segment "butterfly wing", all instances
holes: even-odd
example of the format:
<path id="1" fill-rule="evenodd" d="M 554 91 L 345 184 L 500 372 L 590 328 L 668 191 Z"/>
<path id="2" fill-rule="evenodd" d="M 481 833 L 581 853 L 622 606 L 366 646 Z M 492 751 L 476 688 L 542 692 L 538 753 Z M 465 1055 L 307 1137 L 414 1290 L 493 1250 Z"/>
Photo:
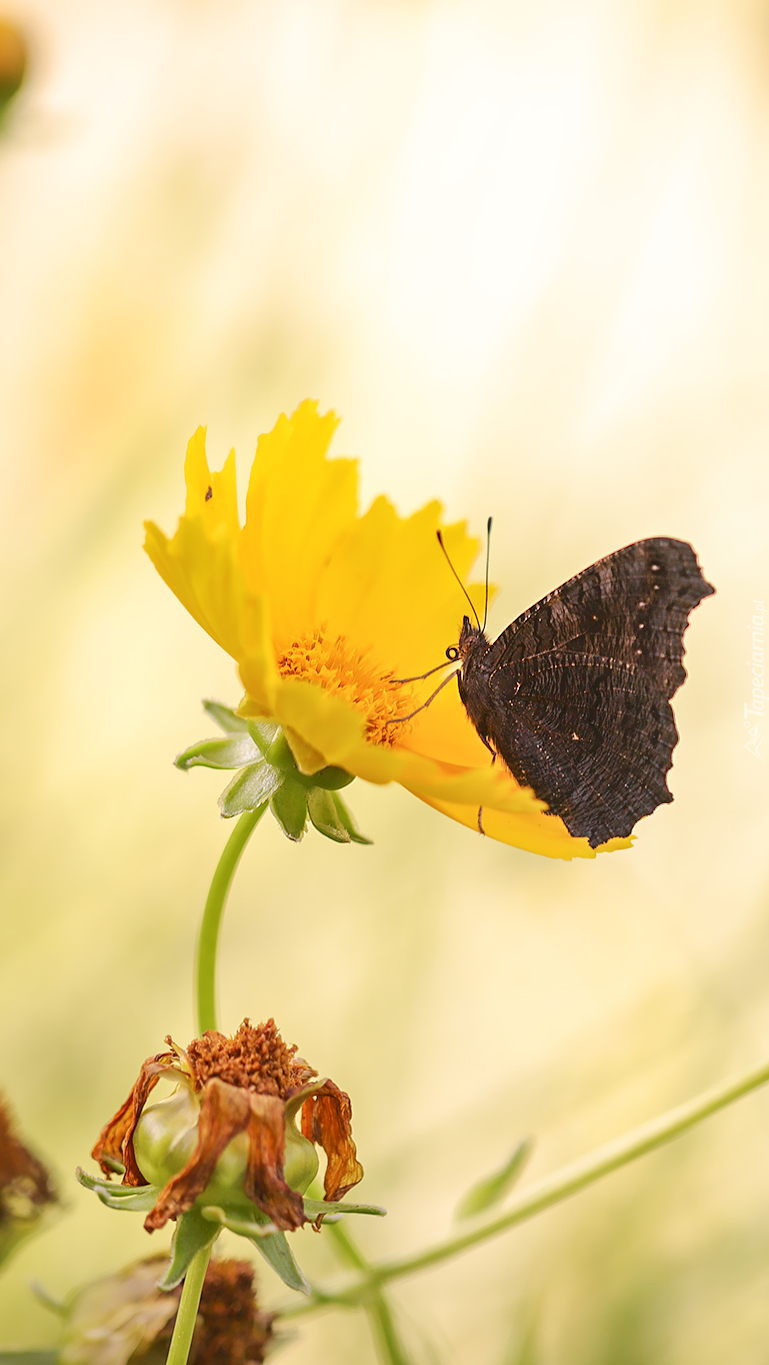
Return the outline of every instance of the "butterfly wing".
<path id="1" fill-rule="evenodd" d="M 614 836 L 627 837 L 637 820 L 672 798 L 665 781 L 678 737 L 669 700 L 687 676 L 683 667 L 683 637 L 691 610 L 714 589 L 704 581 L 691 546 L 681 541 L 654 537 L 623 548 L 575 576 L 515 620 L 490 647 L 483 661 L 488 709 L 487 731 L 494 746 L 518 781 L 531 787 L 576 837 L 587 837 L 593 848 Z"/>

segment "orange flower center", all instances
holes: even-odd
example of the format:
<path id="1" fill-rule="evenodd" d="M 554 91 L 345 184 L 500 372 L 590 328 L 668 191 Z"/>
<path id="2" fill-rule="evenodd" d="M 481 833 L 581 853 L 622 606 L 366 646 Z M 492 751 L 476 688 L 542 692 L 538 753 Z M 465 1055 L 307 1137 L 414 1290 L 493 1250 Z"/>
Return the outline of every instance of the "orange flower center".
<path id="1" fill-rule="evenodd" d="M 392 672 L 384 673 L 368 660 L 368 650 L 350 647 L 342 635 L 330 641 L 322 628 L 293 642 L 278 658 L 278 667 L 282 676 L 300 678 L 341 696 L 367 717 L 366 738 L 373 744 L 391 746 L 398 741 L 404 727 L 390 723 L 414 710 L 413 693 L 394 678 Z"/>

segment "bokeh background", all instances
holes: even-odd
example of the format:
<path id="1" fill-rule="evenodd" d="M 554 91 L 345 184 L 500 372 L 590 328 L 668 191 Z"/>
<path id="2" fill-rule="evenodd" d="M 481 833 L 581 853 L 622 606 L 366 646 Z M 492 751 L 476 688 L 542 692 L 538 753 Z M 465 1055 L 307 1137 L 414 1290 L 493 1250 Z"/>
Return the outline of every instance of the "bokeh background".
<path id="1" fill-rule="evenodd" d="M 483 841 L 395 789 L 351 788 L 351 805 L 375 846 L 340 848 L 312 835 L 295 849 L 268 820 L 249 849 L 226 916 L 222 957 L 223 1025 L 274 1014 L 287 1039 L 352 1094 L 366 1198 L 388 1205 L 389 1217 L 358 1230 L 372 1257 L 414 1250 L 445 1234 L 460 1194 L 532 1133 L 535 1177 L 765 1055 L 769 1046 L 766 761 L 745 749 L 750 614 L 769 594 L 769 6 L 765 0 L 542 0 L 133 0 L 15 0 L 11 14 L 30 44 L 29 76 L 0 128 L 0 430 L 2 434 L 2 901 L 0 1081 L 27 1136 L 58 1173 L 67 1209 L 50 1231 L 23 1249 L 0 1281 L 2 1344 L 29 1347 L 56 1340 L 56 1321 L 28 1291 L 33 1278 L 57 1295 L 166 1244 L 78 1189 L 70 1174 L 167 1031 L 184 1043 L 194 1032 L 190 983 L 195 931 L 208 880 L 227 834 L 217 815 L 218 775 L 174 771 L 173 754 L 210 730 L 199 699 L 239 700 L 234 668 L 172 598 L 140 550 L 144 516 L 171 530 L 182 507 L 185 440 L 203 421 L 216 467 L 233 444 L 245 473 L 259 433 L 308 395 L 345 416 L 334 452 L 362 456 L 363 501 L 385 490 L 405 513 L 435 495 L 477 532 L 495 514 L 493 632 L 572 573 L 631 540 L 656 533 L 691 539 L 718 594 L 696 611 L 687 640 L 688 682 L 676 700 L 675 802 L 641 824 L 634 850 L 568 865 Z M 769 1094 L 756 1094 L 676 1144 L 492 1244 L 398 1286 L 393 1294 L 414 1361 L 461 1365 L 764 1365 L 769 1331 Z M 286 1365 L 374 1362 L 365 1323 L 355 1314 L 313 1319 L 284 1351 Z M 327 1241 L 304 1231 L 295 1244 L 310 1275 L 335 1273 Z M 266 1269 L 259 1282 L 268 1307 L 288 1298 Z"/>

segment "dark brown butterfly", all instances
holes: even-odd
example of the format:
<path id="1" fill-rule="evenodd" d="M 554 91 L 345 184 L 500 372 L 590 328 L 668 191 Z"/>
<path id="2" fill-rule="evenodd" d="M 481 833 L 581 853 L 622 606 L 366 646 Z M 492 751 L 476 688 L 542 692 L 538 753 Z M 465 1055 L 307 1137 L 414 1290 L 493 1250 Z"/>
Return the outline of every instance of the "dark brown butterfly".
<path id="1" fill-rule="evenodd" d="M 468 715 L 484 744 L 503 760 L 519 784 L 530 787 L 575 837 L 586 837 L 592 849 L 615 837 L 627 837 L 639 819 L 673 799 L 666 782 L 678 736 L 669 700 L 685 680 L 683 638 L 691 610 L 715 589 L 704 580 L 691 545 L 668 538 L 649 538 L 620 549 L 577 574 L 512 622 L 492 644 L 481 626 L 465 615 L 458 645 L 446 650 L 448 661 L 462 664 L 456 673 L 460 695 Z"/>

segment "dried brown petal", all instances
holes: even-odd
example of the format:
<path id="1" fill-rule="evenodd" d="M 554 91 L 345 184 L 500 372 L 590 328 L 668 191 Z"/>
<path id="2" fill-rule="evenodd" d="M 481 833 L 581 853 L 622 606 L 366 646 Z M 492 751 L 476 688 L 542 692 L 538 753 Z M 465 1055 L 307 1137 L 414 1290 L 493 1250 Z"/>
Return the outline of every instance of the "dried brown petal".
<path id="1" fill-rule="evenodd" d="M 302 1198 L 286 1184 L 284 1177 L 285 1139 L 285 1107 L 282 1101 L 270 1096 L 259 1095 L 251 1093 L 249 1097 L 251 1113 L 248 1129 L 249 1143 L 248 1163 L 244 1185 L 246 1195 L 275 1222 L 278 1227 L 285 1230 L 302 1226 L 306 1220 Z"/>
<path id="2" fill-rule="evenodd" d="M 123 1185 L 142 1186 L 148 1183 L 137 1166 L 133 1144 L 133 1133 L 148 1097 L 162 1075 L 173 1068 L 177 1056 L 173 1053 L 163 1053 L 147 1059 L 142 1066 L 138 1079 L 126 1100 L 102 1130 L 91 1154 L 106 1174 L 110 1174 L 113 1169 L 107 1158 L 120 1161 L 125 1165 Z"/>
<path id="3" fill-rule="evenodd" d="M 351 1134 L 351 1104 L 349 1096 L 328 1079 L 316 1094 L 304 1102 L 302 1110 L 302 1134 L 323 1148 L 327 1157 L 327 1167 L 324 1180 L 325 1199 L 329 1201 L 339 1200 L 362 1179 L 364 1172 L 356 1157 L 356 1147 Z"/>

